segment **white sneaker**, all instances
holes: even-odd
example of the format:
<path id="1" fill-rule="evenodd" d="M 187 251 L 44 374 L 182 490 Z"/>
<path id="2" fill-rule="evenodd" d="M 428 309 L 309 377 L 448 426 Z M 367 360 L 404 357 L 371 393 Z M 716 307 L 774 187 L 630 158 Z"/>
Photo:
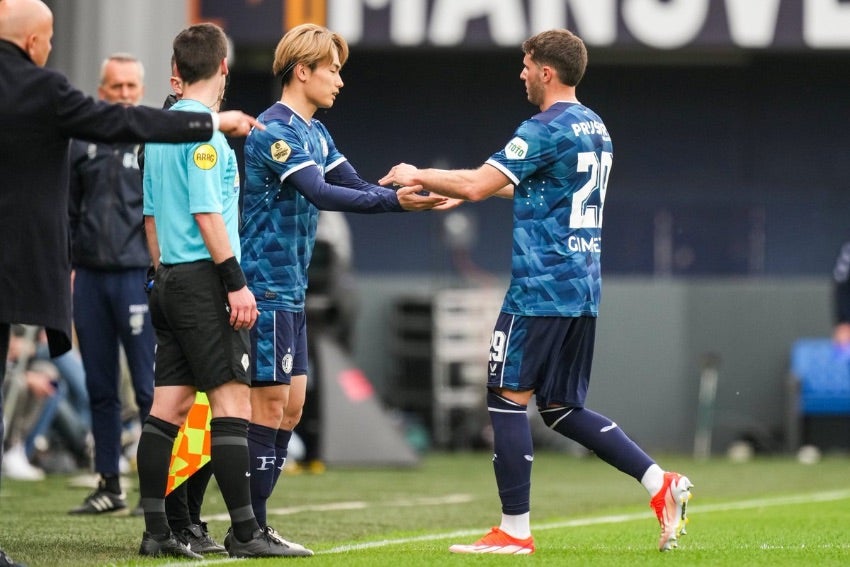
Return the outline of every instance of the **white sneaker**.
<path id="1" fill-rule="evenodd" d="M 4 453 L 2 465 L 2 472 L 3 476 L 10 479 L 26 481 L 40 481 L 45 478 L 45 474 L 43 470 L 32 465 L 29 461 L 21 444 L 15 444 Z"/>

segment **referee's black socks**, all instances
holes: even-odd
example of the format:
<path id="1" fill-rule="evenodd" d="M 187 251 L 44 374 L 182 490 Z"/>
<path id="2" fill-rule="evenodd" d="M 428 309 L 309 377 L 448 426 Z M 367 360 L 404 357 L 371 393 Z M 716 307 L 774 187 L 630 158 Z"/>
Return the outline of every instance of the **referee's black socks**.
<path id="1" fill-rule="evenodd" d="M 167 486 L 170 461 L 174 442 L 180 427 L 153 416 L 148 416 L 143 427 L 137 453 L 137 457 L 141 505 L 144 511 L 146 530 L 152 534 L 167 534 L 170 530 L 165 510 L 164 496 Z"/>
<path id="2" fill-rule="evenodd" d="M 231 518 L 233 534 L 239 541 L 248 541 L 259 527 L 251 505 L 249 454 L 247 438 L 249 420 L 232 417 L 220 417 L 211 419 L 211 457 L 214 474 Z"/>

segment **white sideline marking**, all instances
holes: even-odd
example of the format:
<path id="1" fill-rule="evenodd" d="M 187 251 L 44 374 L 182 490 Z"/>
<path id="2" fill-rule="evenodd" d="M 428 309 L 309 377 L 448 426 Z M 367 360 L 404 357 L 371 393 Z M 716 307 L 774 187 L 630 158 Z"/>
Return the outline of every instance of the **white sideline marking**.
<path id="1" fill-rule="evenodd" d="M 766 498 L 707 505 L 696 507 L 691 504 L 687 508 L 697 514 L 714 512 L 808 503 L 815 502 L 823 502 L 850 499 L 850 490 L 839 490 L 802 495 L 796 495 L 772 498 Z M 327 554 L 342 553 L 356 550 L 367 549 L 418 542 L 431 541 L 470 536 L 481 535 L 482 529 L 475 530 L 464 530 L 441 534 L 431 534 L 420 536 L 387 540 L 340 546 L 318 552 L 317 554 Z M 585 518 L 532 525 L 532 531 L 588 526 L 603 524 L 613 524 L 646 519 L 653 516 L 649 513 L 638 513 Z"/>
<path id="2" fill-rule="evenodd" d="M 689 504 L 688 508 L 698 514 L 727 511 L 841 500 L 850 499 L 850 490 L 831 491 L 765 498 L 696 506 Z M 469 502 L 473 499 L 470 495 L 454 494 L 442 497 L 402 500 L 386 503 L 372 504 L 358 501 L 279 509 L 273 513 L 291 514 L 307 511 L 324 511 L 362 509 L 371 506 L 419 506 Z M 403 538 L 390 539 L 339 546 L 326 550 L 316 552 L 316 555 L 335 554 L 411 543 L 477 536 L 482 534 L 482 528 Z M 534 531 L 607 524 L 615 524 L 652 518 L 651 511 L 637 513 L 614 515 L 569 520 L 531 525 Z M 220 557 L 191 562 L 191 565 L 199 567 L 241 561 L 236 558 L 226 558 Z M 166 564 L 160 567 L 185 567 L 189 564 L 183 561 Z M 225 513 L 223 520 L 230 519 Z"/>
<path id="3" fill-rule="evenodd" d="M 267 510 L 267 516 L 284 516 L 307 512 L 323 512 L 357 510 L 373 507 L 405 507 L 434 506 L 450 504 L 463 504 L 473 500 L 472 496 L 467 494 L 450 494 L 445 496 L 435 497 L 428 497 L 409 499 L 402 499 L 384 503 L 373 503 L 361 501 L 340 502 L 293 507 L 271 509 Z M 228 513 L 208 516 L 210 520 L 226 521 L 230 519 Z"/>

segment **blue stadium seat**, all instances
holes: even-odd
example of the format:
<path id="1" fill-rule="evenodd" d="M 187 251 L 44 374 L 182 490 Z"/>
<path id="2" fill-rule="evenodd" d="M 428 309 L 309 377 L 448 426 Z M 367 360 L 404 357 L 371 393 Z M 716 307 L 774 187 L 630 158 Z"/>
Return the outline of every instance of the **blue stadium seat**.
<path id="1" fill-rule="evenodd" d="M 829 338 L 806 338 L 795 341 L 791 353 L 791 373 L 799 383 L 798 410 L 801 416 L 824 415 L 850 415 L 850 350 L 838 348 Z"/>

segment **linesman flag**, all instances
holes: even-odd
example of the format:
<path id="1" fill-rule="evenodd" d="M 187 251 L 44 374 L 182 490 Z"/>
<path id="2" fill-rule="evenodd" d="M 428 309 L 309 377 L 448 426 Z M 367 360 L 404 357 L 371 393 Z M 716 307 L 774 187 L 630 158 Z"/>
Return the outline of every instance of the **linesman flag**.
<path id="1" fill-rule="evenodd" d="M 206 393 L 197 392 L 195 401 L 178 433 L 173 446 L 166 492 L 166 496 L 211 460 L 211 434 L 210 429 L 211 411 Z"/>

